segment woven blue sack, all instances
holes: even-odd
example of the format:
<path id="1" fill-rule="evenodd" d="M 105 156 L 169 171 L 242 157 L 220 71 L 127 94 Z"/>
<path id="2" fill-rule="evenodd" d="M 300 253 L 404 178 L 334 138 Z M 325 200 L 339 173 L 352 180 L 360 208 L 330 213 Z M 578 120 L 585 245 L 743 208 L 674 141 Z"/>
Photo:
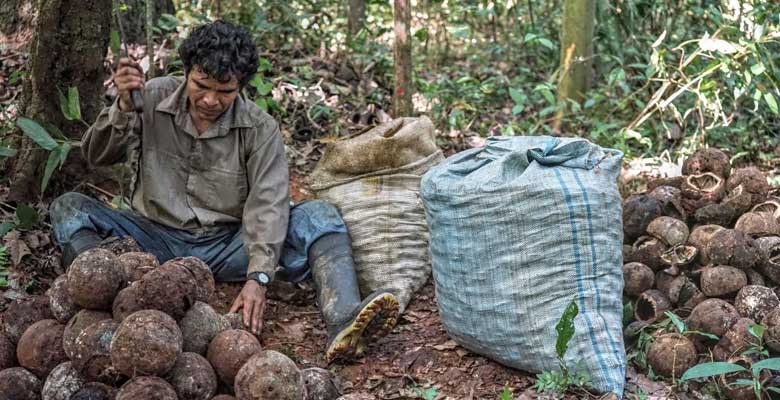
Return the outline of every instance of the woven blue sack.
<path id="1" fill-rule="evenodd" d="M 625 377 L 625 354 L 622 335 L 622 222 L 621 199 L 617 185 L 623 155 L 619 151 L 601 148 L 583 138 L 530 137 L 489 138 L 484 148 L 463 151 L 428 171 L 422 179 L 421 190 L 430 231 L 430 250 L 440 316 L 449 335 L 463 347 L 512 367 L 535 372 L 559 369 L 555 355 L 556 325 L 568 303 L 575 299 L 580 311 L 575 321 L 576 331 L 565 357 L 567 366 L 581 365 L 591 378 L 595 389 L 622 397 Z"/>

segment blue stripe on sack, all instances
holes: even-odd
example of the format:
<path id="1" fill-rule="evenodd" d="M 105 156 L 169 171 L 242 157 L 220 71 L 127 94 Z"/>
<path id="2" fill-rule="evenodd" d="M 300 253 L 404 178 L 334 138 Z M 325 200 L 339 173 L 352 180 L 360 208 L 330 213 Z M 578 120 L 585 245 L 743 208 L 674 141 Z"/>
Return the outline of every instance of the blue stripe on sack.
<path id="1" fill-rule="evenodd" d="M 572 244 L 575 261 L 575 267 L 577 278 L 577 285 L 580 302 L 580 308 L 581 314 L 585 320 L 588 327 L 588 334 L 600 367 L 602 376 L 607 380 L 608 387 L 613 388 L 617 388 L 613 380 L 603 359 L 597 340 L 593 331 L 593 325 L 585 308 L 584 291 L 582 279 L 581 261 L 580 256 L 577 237 L 577 231 L 574 213 L 574 209 L 570 193 L 558 169 L 553 168 L 563 193 L 569 212 L 569 220 L 571 225 L 572 239 Z"/>
<path id="2" fill-rule="evenodd" d="M 596 254 L 595 244 L 592 221 L 592 212 L 587 192 L 578 175 L 575 170 L 571 170 L 576 182 L 580 189 L 585 201 L 588 226 L 588 231 L 591 254 L 592 271 L 594 278 L 594 284 L 596 296 L 596 302 L 597 312 L 604 324 L 609 340 L 610 347 L 615 355 L 621 354 L 611 333 L 607 323 L 601 312 L 600 290 L 598 286 Z"/>

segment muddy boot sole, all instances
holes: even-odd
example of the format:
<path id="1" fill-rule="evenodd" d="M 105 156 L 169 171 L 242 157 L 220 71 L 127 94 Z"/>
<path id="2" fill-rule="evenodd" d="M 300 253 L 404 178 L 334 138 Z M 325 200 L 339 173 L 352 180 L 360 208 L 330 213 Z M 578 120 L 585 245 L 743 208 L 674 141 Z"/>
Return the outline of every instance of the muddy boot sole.
<path id="1" fill-rule="evenodd" d="M 365 329 L 363 334 L 363 338 L 366 343 L 374 342 L 380 339 L 390 333 L 397 323 L 399 315 L 400 304 L 395 296 L 388 292 L 382 292 L 383 296 L 382 297 L 383 304 L 378 314 L 368 325 Z"/>
<path id="2" fill-rule="evenodd" d="M 359 306 L 355 315 L 329 342 L 325 357 L 326 362 L 330 363 L 338 359 L 351 360 L 365 351 L 365 344 L 360 342 L 368 325 L 375 325 L 379 327 L 376 331 L 391 330 L 397 320 L 398 312 L 398 302 L 394 295 L 388 292 L 378 292 L 365 299 Z"/>

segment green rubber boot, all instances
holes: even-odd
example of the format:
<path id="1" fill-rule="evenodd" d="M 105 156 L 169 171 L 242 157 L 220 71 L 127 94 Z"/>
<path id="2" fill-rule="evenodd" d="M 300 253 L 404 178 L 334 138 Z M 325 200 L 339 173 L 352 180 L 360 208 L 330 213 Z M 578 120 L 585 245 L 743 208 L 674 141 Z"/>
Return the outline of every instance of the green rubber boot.
<path id="1" fill-rule="evenodd" d="M 387 290 L 378 290 L 361 301 L 351 250 L 351 241 L 348 234 L 328 234 L 316 241 L 309 250 L 309 261 L 317 291 L 317 297 L 321 313 L 326 324 L 329 338 L 325 356 L 326 362 L 330 363 L 337 359 L 351 360 L 363 353 L 365 345 L 389 333 L 395 325 L 398 318 L 399 304 L 397 298 Z M 364 335 L 368 326 L 372 327 L 370 334 Z"/>

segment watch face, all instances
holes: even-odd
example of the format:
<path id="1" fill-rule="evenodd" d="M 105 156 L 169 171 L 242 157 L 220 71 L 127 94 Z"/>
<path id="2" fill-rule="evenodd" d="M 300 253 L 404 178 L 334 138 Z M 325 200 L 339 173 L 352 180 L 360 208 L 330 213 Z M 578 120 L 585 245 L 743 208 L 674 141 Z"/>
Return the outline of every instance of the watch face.
<path id="1" fill-rule="evenodd" d="M 257 279 L 260 283 L 265 284 L 269 283 L 270 280 L 268 275 L 264 273 L 260 273 L 257 275 Z"/>

